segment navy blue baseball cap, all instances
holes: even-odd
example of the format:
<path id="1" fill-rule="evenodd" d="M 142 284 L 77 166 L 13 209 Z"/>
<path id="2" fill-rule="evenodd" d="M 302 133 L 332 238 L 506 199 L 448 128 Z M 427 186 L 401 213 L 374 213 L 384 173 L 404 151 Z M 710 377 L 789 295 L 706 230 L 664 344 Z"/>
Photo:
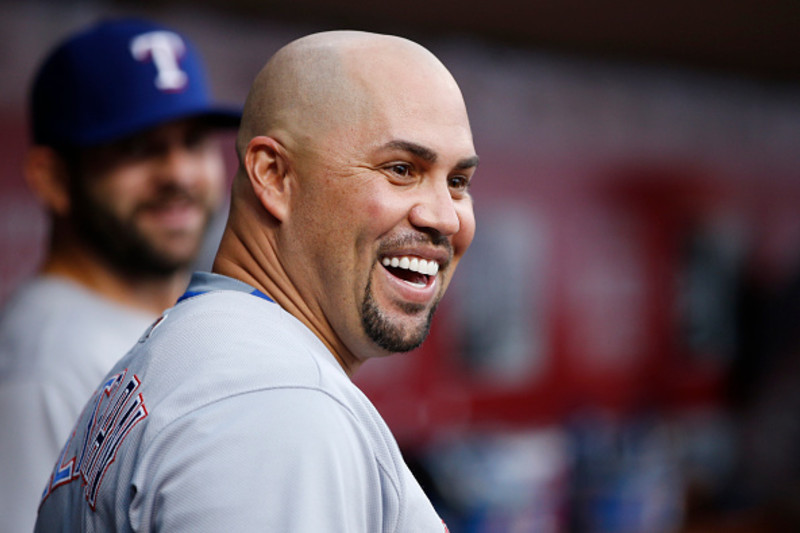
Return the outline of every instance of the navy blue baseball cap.
<path id="1" fill-rule="evenodd" d="M 140 19 L 105 20 L 70 37 L 56 48 L 44 61 L 34 79 L 30 103 L 33 143 L 58 147 L 88 147 L 115 141 L 171 121 L 192 117 L 201 117 L 220 127 L 236 127 L 240 121 L 241 109 L 216 103 L 212 98 L 203 63 L 197 51 L 185 37 L 171 29 Z"/>

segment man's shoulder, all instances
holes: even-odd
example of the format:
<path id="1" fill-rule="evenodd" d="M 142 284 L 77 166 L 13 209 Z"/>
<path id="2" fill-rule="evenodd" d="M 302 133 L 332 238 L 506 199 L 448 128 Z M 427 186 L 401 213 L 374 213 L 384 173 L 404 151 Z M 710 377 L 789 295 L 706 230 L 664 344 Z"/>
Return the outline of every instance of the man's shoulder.
<path id="1" fill-rule="evenodd" d="M 189 298 L 164 312 L 162 316 L 146 333 L 140 342 L 145 345 L 152 343 L 162 346 L 169 345 L 172 350 L 191 356 L 190 350 L 199 350 L 207 354 L 227 355 L 223 358 L 235 357 L 263 359 L 280 351 L 297 350 L 307 345 L 309 340 L 293 318 L 276 304 L 243 293 L 231 291 L 213 291 Z"/>
<path id="2" fill-rule="evenodd" d="M 320 388 L 332 370 L 325 365 L 324 345 L 304 331 L 293 318 L 273 303 L 243 293 L 220 291 L 195 296 L 166 311 L 142 336 L 136 346 L 118 365 L 136 373 L 142 381 L 143 394 L 166 399 L 173 408 L 178 408 L 185 398 L 193 397 L 192 401 L 184 403 L 180 408 L 187 409 L 229 397 L 272 388 L 291 387 Z"/>
<path id="3" fill-rule="evenodd" d="M 0 313 L 0 324 L 12 324 L 16 327 L 31 322 L 37 323 L 36 331 L 42 331 L 47 325 L 64 323 L 74 327 L 78 324 L 85 324 L 90 327 L 93 320 L 105 320 L 112 328 L 115 323 L 135 322 L 139 328 L 142 323 L 149 323 L 153 318 L 150 314 L 118 304 L 91 290 L 67 279 L 54 276 L 37 276 L 27 281 L 14 291 Z M 28 333 L 28 329 L 23 330 Z"/>
<path id="4" fill-rule="evenodd" d="M 121 311 L 115 314 L 114 307 L 88 291 L 67 281 L 52 277 L 39 276 L 30 280 L 16 290 L 0 313 L 0 374 L 6 375 L 17 372 L 60 372 L 74 364 L 86 369 L 95 364 L 104 368 L 103 372 L 130 348 L 153 319 L 144 313 Z"/>
<path id="5" fill-rule="evenodd" d="M 296 398 L 308 398 L 310 402 L 321 402 L 330 408 L 344 412 L 368 426 L 383 425 L 372 404 L 350 380 L 322 342 L 307 328 L 276 304 L 244 293 L 220 291 L 193 297 L 171 308 L 141 339 L 138 346 L 117 365 L 136 374 L 141 383 L 141 392 L 146 402 L 153 407 L 151 422 L 158 419 L 158 426 L 194 412 L 201 416 L 206 406 L 229 402 L 236 403 L 236 398 L 247 395 L 264 409 L 273 402 L 276 409 L 282 404 L 277 398 L 289 394 Z M 307 404 L 301 402 L 293 406 L 303 410 Z"/>
<path id="6" fill-rule="evenodd" d="M 75 299 L 81 300 L 81 291 L 71 284 L 54 277 L 36 276 L 22 283 L 9 296 L 0 313 L 3 322 L 16 318 L 40 315 L 44 313 L 52 312 L 52 309 L 66 306 Z"/>

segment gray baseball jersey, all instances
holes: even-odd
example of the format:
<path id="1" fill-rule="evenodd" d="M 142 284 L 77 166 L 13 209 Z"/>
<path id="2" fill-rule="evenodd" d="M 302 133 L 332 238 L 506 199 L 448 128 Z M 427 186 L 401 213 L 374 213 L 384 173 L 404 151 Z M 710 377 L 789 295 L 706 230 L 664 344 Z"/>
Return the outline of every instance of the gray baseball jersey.
<path id="1" fill-rule="evenodd" d="M 83 407 L 104 375 L 135 343 L 156 317 L 117 304 L 63 278 L 43 276 L 30 280 L 12 295 L 0 316 L 0 504 L 1 530 L 7 533 L 30 532 L 33 528 L 44 484 L 62 447 Z"/>
<path id="2" fill-rule="evenodd" d="M 212 274 L 196 274 L 185 299 L 164 314 L 112 371 L 86 407 L 60 457 L 43 496 L 35 531 L 183 531 L 202 532 L 237 531 L 438 532 L 447 530 L 403 460 L 395 440 L 372 404 L 349 379 L 331 353 L 309 329 L 266 297 L 242 282 Z"/>

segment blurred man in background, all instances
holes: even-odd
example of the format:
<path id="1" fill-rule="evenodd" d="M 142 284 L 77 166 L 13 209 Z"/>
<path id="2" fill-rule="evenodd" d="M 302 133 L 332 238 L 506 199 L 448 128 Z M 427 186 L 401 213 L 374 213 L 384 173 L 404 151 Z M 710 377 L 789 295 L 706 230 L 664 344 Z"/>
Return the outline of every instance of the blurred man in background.
<path id="1" fill-rule="evenodd" d="M 211 218 L 223 199 L 225 165 L 216 130 L 238 125 L 239 112 L 213 103 L 201 59 L 190 43 L 178 33 L 145 20 L 104 21 L 70 37 L 48 55 L 34 79 L 30 106 L 33 140 L 23 171 L 30 186 L 48 212 L 50 240 L 39 274 L 18 289 L 0 315 L 0 511 L 5 532 L 32 530 L 39 500 L 59 451 L 80 411 L 104 373 L 134 344 L 149 324 L 183 292 Z"/>

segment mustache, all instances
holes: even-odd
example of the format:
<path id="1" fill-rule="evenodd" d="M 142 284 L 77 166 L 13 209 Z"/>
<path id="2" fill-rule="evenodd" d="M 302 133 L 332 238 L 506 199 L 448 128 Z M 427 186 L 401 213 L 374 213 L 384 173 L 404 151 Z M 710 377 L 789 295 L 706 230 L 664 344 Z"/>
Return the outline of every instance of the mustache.
<path id="1" fill-rule="evenodd" d="M 444 250 L 447 254 L 448 259 L 445 266 L 449 265 L 453 256 L 453 248 L 448 238 L 440 233 L 436 232 L 414 232 L 391 237 L 381 243 L 378 250 L 379 255 L 386 254 L 398 248 L 420 246 L 430 246 Z"/>
<path id="2" fill-rule="evenodd" d="M 177 185 L 169 185 L 171 186 L 161 188 L 154 194 L 137 205 L 137 211 L 164 208 L 174 204 L 193 205 L 206 207 L 202 195 L 188 188 Z"/>

